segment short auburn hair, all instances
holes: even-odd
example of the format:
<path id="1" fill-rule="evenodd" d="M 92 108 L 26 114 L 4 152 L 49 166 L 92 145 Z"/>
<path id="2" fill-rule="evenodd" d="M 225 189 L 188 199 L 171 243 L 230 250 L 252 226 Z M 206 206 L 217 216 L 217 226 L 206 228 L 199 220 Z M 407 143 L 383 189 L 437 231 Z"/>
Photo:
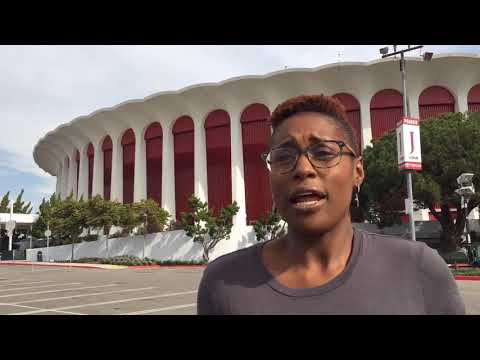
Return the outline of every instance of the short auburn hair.
<path id="1" fill-rule="evenodd" d="M 270 121 L 272 126 L 273 132 L 288 118 L 296 114 L 304 112 L 315 112 L 327 115 L 340 126 L 346 136 L 346 141 L 358 155 L 359 151 L 359 144 L 357 143 L 353 128 L 348 121 L 345 108 L 340 101 L 333 97 L 322 95 L 304 95 L 292 98 L 285 101 L 278 105 L 271 115 Z"/>

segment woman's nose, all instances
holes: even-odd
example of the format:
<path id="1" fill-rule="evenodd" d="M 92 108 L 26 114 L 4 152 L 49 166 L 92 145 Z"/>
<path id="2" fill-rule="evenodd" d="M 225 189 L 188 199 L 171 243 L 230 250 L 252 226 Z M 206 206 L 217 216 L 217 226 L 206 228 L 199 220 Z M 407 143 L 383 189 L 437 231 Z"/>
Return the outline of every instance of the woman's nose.
<path id="1" fill-rule="evenodd" d="M 297 163 L 294 169 L 294 178 L 298 178 L 301 179 L 309 177 L 315 177 L 317 174 L 316 170 L 313 166 L 305 153 L 299 156 Z"/>

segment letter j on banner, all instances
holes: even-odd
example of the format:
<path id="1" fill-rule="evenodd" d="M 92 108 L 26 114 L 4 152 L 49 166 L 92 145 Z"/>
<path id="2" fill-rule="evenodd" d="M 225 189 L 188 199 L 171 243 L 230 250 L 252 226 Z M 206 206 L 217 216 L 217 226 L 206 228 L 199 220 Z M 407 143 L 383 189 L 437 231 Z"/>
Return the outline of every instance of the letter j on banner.
<path id="1" fill-rule="evenodd" d="M 400 170 L 413 170 L 418 171 L 422 170 L 421 150 L 420 131 L 419 120 L 405 117 L 401 121 L 397 123 L 396 131 L 397 139 L 397 145 L 398 165 Z"/>

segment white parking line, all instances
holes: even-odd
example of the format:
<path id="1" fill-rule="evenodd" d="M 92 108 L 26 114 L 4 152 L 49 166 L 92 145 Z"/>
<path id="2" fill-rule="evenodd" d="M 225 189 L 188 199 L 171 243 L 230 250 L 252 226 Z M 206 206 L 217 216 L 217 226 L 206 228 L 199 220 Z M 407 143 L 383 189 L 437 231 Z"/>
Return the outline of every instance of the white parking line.
<path id="1" fill-rule="evenodd" d="M 154 299 L 158 298 L 176 296 L 190 294 L 197 293 L 197 290 L 193 291 L 174 293 L 170 293 L 153 296 L 140 297 L 111 301 L 85 304 L 72 306 L 62 307 L 49 309 L 52 311 L 60 311 L 73 309 L 80 308 L 95 306 L 122 303 L 141 300 Z M 43 311 L 32 311 L 19 313 L 15 313 L 15 315 L 26 315 L 38 313 Z"/>
<path id="2" fill-rule="evenodd" d="M 26 308 L 39 310 L 41 312 L 48 312 L 51 310 L 46 309 L 42 309 L 37 307 L 25 306 L 21 305 L 4 303 L 0 303 L 0 305 L 4 305 L 9 306 Z M 75 315 L 84 315 L 86 314 L 78 313 L 63 311 L 53 311 L 51 312 L 56 312 L 64 314 Z M 10 315 L 12 314 L 8 314 L 6 315 Z"/>
<path id="3" fill-rule="evenodd" d="M 0 292 L 4 292 L 18 290 L 23 290 L 34 289 L 58 286 L 67 285 L 75 285 L 82 284 L 79 282 L 75 282 L 71 283 L 60 283 L 47 285 L 33 286 L 26 287 L 20 288 L 2 289 L 0 289 Z"/>
<path id="4" fill-rule="evenodd" d="M 40 281 L 25 283 L 18 283 L 18 281 L 17 281 L 10 283 L 0 283 L 1 288 L 2 287 L 11 286 L 20 285 L 18 286 L 27 285 L 42 283 L 49 283 L 54 282 L 56 281 L 42 280 L 44 281 Z"/>
<path id="5" fill-rule="evenodd" d="M 136 315 L 147 314 L 157 312 L 167 311 L 172 310 L 184 308 L 193 307 L 197 305 L 196 303 L 192 303 L 190 304 L 180 305 L 154 309 L 133 312 L 121 314 L 122 315 Z"/>
<path id="6" fill-rule="evenodd" d="M 69 296 L 60 297 L 52 298 L 45 298 L 32 300 L 17 302 L 13 304 L 20 304 L 31 303 L 47 301 L 53 301 L 60 300 L 77 298 L 91 296 L 103 295 L 110 294 L 127 292 L 131 292 L 145 290 L 150 290 L 156 288 L 154 287 L 147 287 L 143 288 L 129 289 L 122 290 L 94 293 Z"/>
<path id="7" fill-rule="evenodd" d="M 115 286 L 119 286 L 116 284 L 107 284 L 109 285 L 93 286 L 84 287 L 76 288 L 65 289 L 55 290 L 50 290 L 46 291 L 34 292 L 21 293 L 4 295 L 0 295 L 0 298 L 11 297 L 22 296 L 29 295 L 33 295 L 49 293 L 60 292 L 72 291 L 88 289 L 106 287 Z"/>

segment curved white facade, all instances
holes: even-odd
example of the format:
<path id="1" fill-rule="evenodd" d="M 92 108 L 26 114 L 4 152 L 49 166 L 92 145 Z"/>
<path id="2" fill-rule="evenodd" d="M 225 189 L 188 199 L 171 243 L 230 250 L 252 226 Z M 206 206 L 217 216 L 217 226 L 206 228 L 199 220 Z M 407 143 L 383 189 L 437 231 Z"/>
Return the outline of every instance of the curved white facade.
<path id="1" fill-rule="evenodd" d="M 56 192 L 63 197 L 72 192 L 79 197 L 88 195 L 88 166 L 87 149 L 89 144 L 93 144 L 93 168 L 92 195 L 104 194 L 102 143 L 108 135 L 112 141 L 111 184 L 110 198 L 123 202 L 122 148 L 121 139 L 127 129 L 132 129 L 135 136 L 135 161 L 133 185 L 133 201 L 147 198 L 145 130 L 154 122 L 159 122 L 162 128 L 162 158 L 161 207 L 175 215 L 175 174 L 172 130 L 175 121 L 182 116 L 189 116 L 194 122 L 194 194 L 204 201 L 208 201 L 206 137 L 204 123 L 211 111 L 221 109 L 228 113 L 230 121 L 231 199 L 239 204 L 241 210 L 235 219 L 235 225 L 246 226 L 246 205 L 241 116 L 243 111 L 251 104 L 263 104 L 271 113 L 279 103 L 289 98 L 304 94 L 321 94 L 332 95 L 342 93 L 350 94 L 358 101 L 359 109 L 361 146 L 365 147 L 372 139 L 372 127 L 371 108 L 374 95 L 385 89 L 401 92 L 401 82 L 398 59 L 390 58 L 371 62 L 337 63 L 310 69 L 290 69 L 261 76 L 247 76 L 230 79 L 220 83 L 195 85 L 175 92 L 163 92 L 138 100 L 126 101 L 114 107 L 101 109 L 87 116 L 77 118 L 58 127 L 41 138 L 34 148 L 33 156 L 37 164 L 44 170 L 57 178 Z M 419 98 L 423 91 L 431 87 L 441 87 L 451 94 L 453 111 L 464 112 L 476 104 L 476 98 L 469 103 L 469 95 L 480 82 L 480 55 L 448 54 L 436 56 L 428 63 L 418 58 L 407 58 L 407 93 L 411 116 L 420 117 Z M 76 153 L 78 149 L 80 156 L 77 186 Z M 382 110 L 389 111 L 388 104 Z"/>

